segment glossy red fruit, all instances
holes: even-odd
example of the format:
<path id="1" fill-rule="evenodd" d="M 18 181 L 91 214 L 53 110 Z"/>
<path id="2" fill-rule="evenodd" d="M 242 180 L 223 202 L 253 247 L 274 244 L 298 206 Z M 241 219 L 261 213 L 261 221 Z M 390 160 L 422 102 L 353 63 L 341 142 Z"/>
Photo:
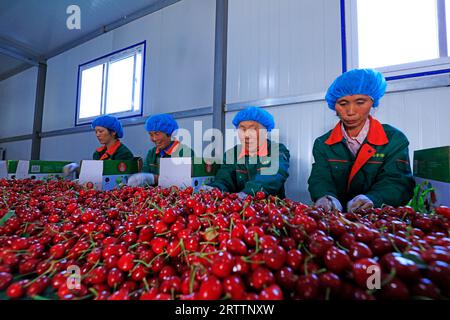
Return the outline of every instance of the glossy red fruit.
<path id="1" fill-rule="evenodd" d="M 368 281 L 369 277 L 373 275 L 377 272 L 381 273 L 381 268 L 377 261 L 371 258 L 365 258 L 357 261 L 353 263 L 352 270 L 352 274 L 355 281 L 361 288 L 368 288 Z"/>
<path id="2" fill-rule="evenodd" d="M 282 246 L 277 246 L 264 250 L 263 254 L 263 258 L 266 265 L 270 268 L 274 270 L 278 270 L 285 264 L 287 255 L 285 250 Z"/>
<path id="3" fill-rule="evenodd" d="M 242 300 L 245 290 L 245 286 L 242 280 L 239 276 L 235 275 L 231 275 L 223 280 L 223 289 L 225 294 L 231 296 L 229 297 L 233 300 Z"/>
<path id="4" fill-rule="evenodd" d="M 292 249 L 287 252 L 286 264 L 294 270 L 298 270 L 301 266 L 303 261 L 303 255 L 300 250 L 294 249 Z"/>
<path id="5" fill-rule="evenodd" d="M 222 290 L 223 290 L 221 282 L 215 277 L 214 276 L 210 276 L 205 280 L 201 283 L 199 291 L 199 299 L 204 300 L 216 300 L 220 298 L 222 294 Z"/>
<path id="6" fill-rule="evenodd" d="M 275 282 L 275 278 L 272 272 L 267 269 L 268 268 L 262 267 L 257 267 L 250 276 L 249 282 L 250 286 L 257 290 L 261 290 L 263 287 L 268 286 L 274 283 Z"/>
<path id="7" fill-rule="evenodd" d="M 296 287 L 296 293 L 299 299 L 305 300 L 309 300 L 316 299 L 319 295 L 319 287 L 320 283 L 318 278 L 317 275 L 313 274 L 307 274 L 309 275 L 304 275 L 300 276 L 297 282 Z"/>
<path id="8" fill-rule="evenodd" d="M 285 266 L 278 270 L 275 276 L 277 284 L 278 284 L 283 288 L 291 291 L 295 289 L 296 283 L 298 279 L 298 277 L 290 267 Z"/>
<path id="9" fill-rule="evenodd" d="M 429 279 L 430 279 L 436 284 L 440 287 L 445 290 L 449 290 L 450 288 L 450 266 L 448 263 L 441 261 L 432 261 L 428 266 L 426 273 Z"/>
<path id="10" fill-rule="evenodd" d="M 401 254 L 397 253 L 390 253 L 383 256 L 381 260 L 381 265 L 386 269 L 384 270 L 388 273 L 395 271 L 395 275 L 405 280 L 418 280 L 420 276 L 419 270 L 416 264 L 411 260 L 401 256 Z"/>
<path id="11" fill-rule="evenodd" d="M 349 255 L 352 260 L 355 261 L 365 258 L 370 258 L 374 255 L 373 254 L 370 248 L 365 244 L 361 242 L 355 242 L 350 246 Z"/>
<path id="12" fill-rule="evenodd" d="M 264 235 L 266 236 L 262 236 L 259 240 L 259 245 L 261 249 L 268 249 L 277 246 L 278 242 L 277 238 L 273 237 L 275 236 L 268 235 Z"/>
<path id="13" fill-rule="evenodd" d="M 25 290 L 22 283 L 20 282 L 15 282 L 8 287 L 6 291 L 6 295 L 11 299 L 16 299 L 20 298 L 25 294 Z"/>
<path id="14" fill-rule="evenodd" d="M 325 264 L 328 269 L 329 270 L 335 273 L 341 273 L 346 270 L 350 268 L 351 264 L 351 261 L 349 257 L 345 251 L 333 246 L 329 248 L 325 254 L 324 259 Z"/>
<path id="15" fill-rule="evenodd" d="M 260 294 L 259 295 L 260 300 L 283 300 L 283 295 L 282 291 L 278 285 L 274 284 L 262 290 Z"/>
<path id="16" fill-rule="evenodd" d="M 379 297 L 384 300 L 406 300 L 410 298 L 410 294 L 409 291 L 407 287 L 401 280 L 397 279 L 393 279 L 383 286 L 379 292 L 378 291 L 376 292 Z"/>
<path id="17" fill-rule="evenodd" d="M 123 271 L 130 271 L 134 266 L 134 255 L 131 253 L 126 253 L 122 256 L 121 256 L 117 263 L 118 268 Z"/>
<path id="18" fill-rule="evenodd" d="M 211 267 L 211 270 L 213 274 L 220 278 L 224 278 L 229 276 L 231 274 L 233 267 L 233 262 L 234 260 L 232 255 L 228 252 L 219 252 L 213 259 Z"/>
<path id="19" fill-rule="evenodd" d="M 424 297 L 432 299 L 439 299 L 440 297 L 440 291 L 438 287 L 430 280 L 426 278 L 421 278 L 417 283 L 413 285 L 411 289 L 411 293 L 413 296 L 420 297 Z"/>
<path id="20" fill-rule="evenodd" d="M 325 294 L 328 289 L 332 294 L 336 294 L 339 292 L 341 285 L 342 282 L 338 275 L 334 273 L 330 272 L 326 272 L 319 275 L 319 281 L 320 287 Z"/>
<path id="21" fill-rule="evenodd" d="M 326 252 L 333 244 L 333 239 L 330 237 L 322 235 L 318 233 L 316 233 L 310 238 L 309 251 L 314 255 L 320 257 L 322 257 Z"/>
<path id="22" fill-rule="evenodd" d="M 125 289 L 120 289 L 108 297 L 108 300 L 129 300 L 129 292 Z"/>
<path id="23" fill-rule="evenodd" d="M 235 255 L 239 255 L 243 256 L 247 254 L 247 248 L 244 242 L 241 240 L 237 238 L 232 238 L 228 240 L 226 244 L 227 251 Z"/>
<path id="24" fill-rule="evenodd" d="M 0 290 L 4 290 L 9 286 L 13 279 L 13 277 L 10 273 L 4 272 L 0 272 Z"/>

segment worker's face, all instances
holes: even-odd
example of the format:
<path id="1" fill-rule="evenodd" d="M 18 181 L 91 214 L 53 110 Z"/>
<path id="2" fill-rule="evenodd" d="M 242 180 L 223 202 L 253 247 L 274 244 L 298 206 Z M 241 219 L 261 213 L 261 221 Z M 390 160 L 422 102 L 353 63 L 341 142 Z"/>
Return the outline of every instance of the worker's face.
<path id="1" fill-rule="evenodd" d="M 95 133 L 97 138 L 100 143 L 101 144 L 106 145 L 112 141 L 115 140 L 115 134 L 114 132 L 110 132 L 107 128 L 99 126 L 96 126 L 95 129 Z"/>
<path id="2" fill-rule="evenodd" d="M 260 144 L 267 139 L 267 130 L 259 123 L 255 121 L 243 121 L 239 123 L 238 130 L 238 135 L 241 143 L 245 148 L 247 150 L 253 151 L 257 150 Z"/>
<path id="3" fill-rule="evenodd" d="M 163 149 L 167 148 L 170 144 L 171 140 L 171 136 L 170 136 L 163 132 L 159 131 L 150 131 L 149 134 L 151 141 L 155 144 L 157 148 L 162 149 Z"/>
<path id="4" fill-rule="evenodd" d="M 365 95 L 352 95 L 348 96 L 345 96 L 337 100 L 335 107 L 338 116 L 343 123 L 346 129 L 352 129 L 362 127 L 367 119 L 370 113 L 370 111 L 373 105 L 373 100 L 369 96 Z"/>

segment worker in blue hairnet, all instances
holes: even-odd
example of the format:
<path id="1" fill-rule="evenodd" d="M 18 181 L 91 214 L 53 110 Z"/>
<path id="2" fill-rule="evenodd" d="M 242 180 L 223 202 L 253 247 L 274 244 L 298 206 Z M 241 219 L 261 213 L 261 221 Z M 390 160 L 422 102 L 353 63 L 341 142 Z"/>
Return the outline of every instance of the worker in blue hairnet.
<path id="1" fill-rule="evenodd" d="M 207 186 L 200 189 L 209 189 L 216 188 L 226 192 L 237 193 L 240 198 L 244 198 L 248 195 L 254 196 L 258 191 L 262 191 L 267 195 L 273 195 L 281 198 L 285 198 L 285 183 L 288 176 L 290 154 L 288 150 L 283 144 L 274 142 L 268 138 L 268 134 L 275 126 L 273 116 L 265 110 L 257 107 L 249 107 L 238 112 L 233 120 L 233 124 L 238 131 L 238 134 L 241 144 L 237 145 L 225 153 L 222 164 L 215 177 L 215 180 Z"/>
<path id="2" fill-rule="evenodd" d="M 171 115 L 165 114 L 157 114 L 148 118 L 145 123 L 145 128 L 155 146 L 148 151 L 143 167 L 142 172 L 134 175 L 129 178 L 128 183 L 129 186 L 143 186 L 148 185 L 152 186 L 158 184 L 160 158 L 183 157 L 193 157 L 194 155 L 192 150 L 187 146 L 181 143 L 176 139 L 172 138 L 172 134 L 179 128 L 177 123 Z"/>
<path id="3" fill-rule="evenodd" d="M 386 81 L 382 74 L 372 69 L 355 69 L 347 72 L 338 77 L 329 88 L 326 94 L 326 100 L 330 109 L 335 111 L 340 120 L 338 124 L 333 129 L 315 140 L 313 151 L 314 161 L 311 174 L 308 181 L 310 195 L 316 205 L 326 210 L 336 209 L 343 211 L 345 205 L 348 212 L 375 207 L 380 207 L 384 204 L 395 206 L 405 205 L 413 195 L 414 183 L 411 171 L 408 148 L 409 142 L 405 135 L 397 129 L 389 125 L 380 123 L 370 115 L 372 108 L 377 108 L 386 90 Z"/>
<path id="4" fill-rule="evenodd" d="M 97 117 L 93 122 L 91 126 L 95 131 L 96 136 L 99 142 L 102 146 L 96 149 L 92 156 L 93 160 L 131 160 L 134 158 L 133 154 L 120 140 L 123 136 L 123 129 L 121 123 L 116 117 L 108 115 Z M 76 163 L 72 163 L 64 166 L 64 174 L 67 176 L 76 171 L 80 166 Z"/>

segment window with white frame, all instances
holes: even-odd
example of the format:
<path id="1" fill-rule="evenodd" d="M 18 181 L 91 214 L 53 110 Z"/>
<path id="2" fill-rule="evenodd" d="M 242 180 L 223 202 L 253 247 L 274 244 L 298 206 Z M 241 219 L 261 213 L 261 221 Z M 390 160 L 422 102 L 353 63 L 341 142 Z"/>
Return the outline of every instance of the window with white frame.
<path id="1" fill-rule="evenodd" d="M 142 115 L 142 102 L 145 48 L 145 41 L 129 48 L 111 54 L 79 66 L 78 77 L 77 109 L 76 125 L 91 123 L 97 117 L 101 115 L 113 115 L 119 118 L 138 116 Z"/>
<path id="2" fill-rule="evenodd" d="M 450 38 L 449 32 L 450 26 L 450 0 L 348 0 L 346 3 L 351 7 L 353 54 L 351 66 L 361 68 L 374 68 L 388 73 L 396 71 L 435 67 L 450 68 L 449 50 Z"/>

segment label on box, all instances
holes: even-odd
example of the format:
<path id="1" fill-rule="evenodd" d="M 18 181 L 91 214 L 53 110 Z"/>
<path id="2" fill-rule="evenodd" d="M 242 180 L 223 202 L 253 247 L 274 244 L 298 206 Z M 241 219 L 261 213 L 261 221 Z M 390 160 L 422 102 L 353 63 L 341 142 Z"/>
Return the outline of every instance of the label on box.
<path id="1" fill-rule="evenodd" d="M 194 188 L 194 192 L 198 192 L 199 188 L 203 186 L 213 182 L 215 178 L 216 177 L 210 176 L 206 176 L 204 177 L 193 177 L 192 180 L 192 187 Z"/>
<path id="2" fill-rule="evenodd" d="M 119 187 L 122 185 L 126 185 L 128 180 L 128 178 L 132 175 L 109 175 L 107 176 L 103 176 L 102 188 L 104 191 L 108 191 Z"/>

